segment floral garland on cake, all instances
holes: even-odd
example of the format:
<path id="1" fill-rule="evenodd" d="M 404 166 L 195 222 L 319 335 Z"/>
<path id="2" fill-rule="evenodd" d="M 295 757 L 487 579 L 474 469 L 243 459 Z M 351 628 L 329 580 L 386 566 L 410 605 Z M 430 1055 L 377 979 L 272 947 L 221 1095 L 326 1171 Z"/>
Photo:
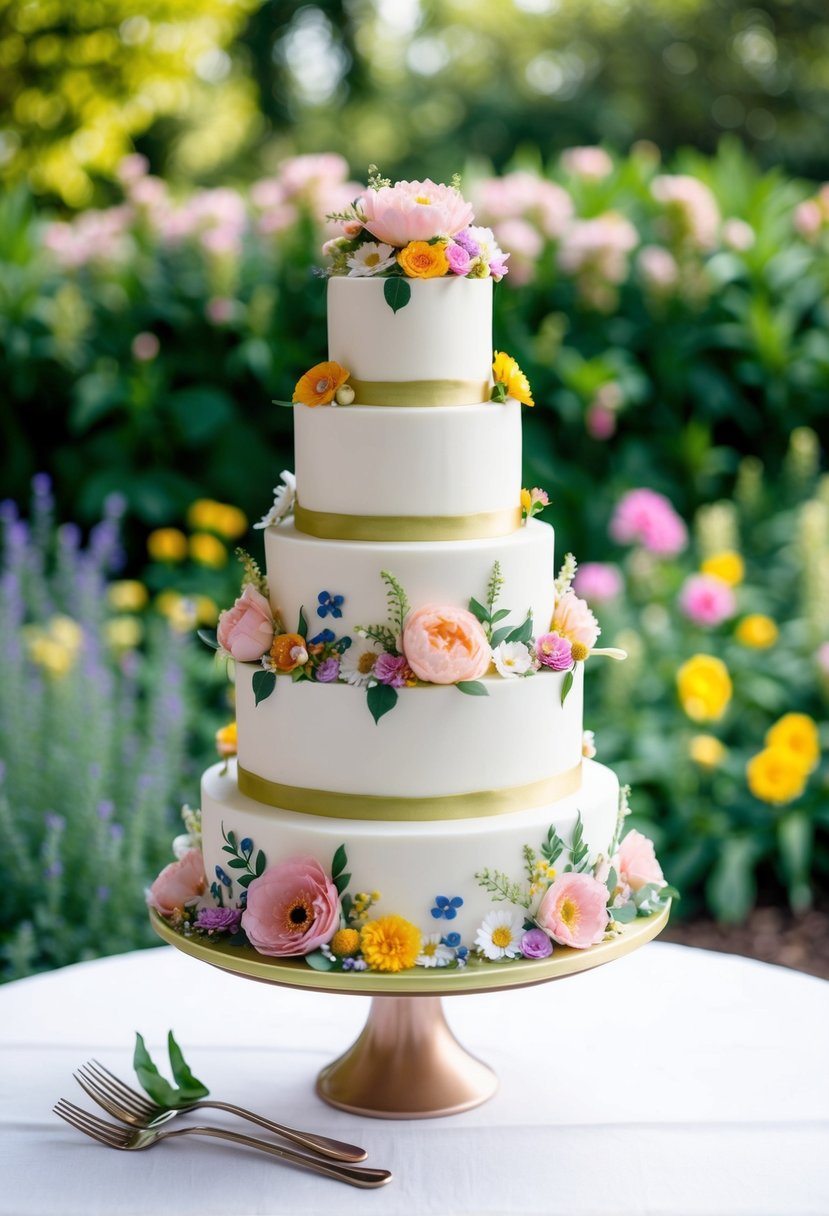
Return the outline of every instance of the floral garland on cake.
<path id="1" fill-rule="evenodd" d="M 557 945 L 582 950 L 618 935 L 625 924 L 664 909 L 677 892 L 666 883 L 651 840 L 634 829 L 621 836 L 629 808 L 627 788 L 621 789 L 616 829 L 607 852 L 590 861 L 579 813 L 569 844 L 551 827 L 539 847 L 523 846 L 524 875 L 516 880 L 497 870 L 484 869 L 474 876 L 495 903 L 508 906 L 495 908 L 483 918 L 469 944 L 451 926 L 464 902 L 462 897 L 437 894 L 424 914 L 433 920 L 430 932 L 395 914 L 371 915 L 382 896 L 376 891 L 351 893 L 346 844 L 339 845 L 327 870 L 314 856 L 297 856 L 269 865 L 261 849 L 222 825 L 224 865 L 217 864 L 210 883 L 203 867 L 200 814 L 184 807 L 185 834 L 173 842 L 177 859 L 162 870 L 147 893 L 147 904 L 186 937 L 225 938 L 231 945 L 252 947 L 257 953 L 274 958 L 299 958 L 318 971 L 395 973 L 417 967 L 459 969 L 471 965 L 550 958 Z"/>

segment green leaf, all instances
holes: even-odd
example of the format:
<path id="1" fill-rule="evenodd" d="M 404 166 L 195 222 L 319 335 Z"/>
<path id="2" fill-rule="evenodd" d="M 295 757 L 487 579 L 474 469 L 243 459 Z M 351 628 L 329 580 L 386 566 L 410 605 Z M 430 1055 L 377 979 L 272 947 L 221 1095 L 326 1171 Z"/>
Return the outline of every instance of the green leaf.
<path id="1" fill-rule="evenodd" d="M 507 398 L 507 386 L 501 382 L 496 382 L 492 389 L 491 396 L 491 400 L 495 402 L 502 403 L 506 402 Z"/>
<path id="2" fill-rule="evenodd" d="M 228 868 L 241 869 L 247 870 L 249 864 L 245 858 L 235 857 L 227 863 Z"/>
<path id="3" fill-rule="evenodd" d="M 506 640 L 513 631 L 513 626 L 507 625 L 493 631 L 490 640 L 490 644 L 493 649 L 497 647 L 501 642 Z"/>
<path id="4" fill-rule="evenodd" d="M 637 911 L 635 904 L 632 902 L 628 902 L 620 907 L 611 909 L 611 915 L 612 919 L 621 924 L 625 924 L 630 923 L 636 919 Z"/>
<path id="5" fill-rule="evenodd" d="M 168 1048 L 173 1075 L 179 1083 L 179 1088 L 173 1087 L 159 1072 L 148 1052 L 142 1036 L 137 1032 L 133 1061 L 133 1065 L 140 1084 L 157 1105 L 173 1109 L 189 1105 L 208 1094 L 209 1090 L 192 1075 L 173 1036 L 171 1031 L 168 1036 Z"/>
<path id="6" fill-rule="evenodd" d="M 175 1039 L 171 1029 L 168 1033 L 168 1052 L 172 1073 L 182 1095 L 193 1101 L 208 1095 L 209 1091 L 207 1087 L 195 1077 L 186 1062 L 181 1049 Z"/>
<path id="7" fill-rule="evenodd" d="M 723 841 L 715 864 L 706 884 L 706 891 L 709 903 L 717 919 L 725 923 L 737 924 L 744 920 L 753 906 L 756 893 L 755 867 L 758 859 L 758 843 L 748 836 L 734 836 Z"/>
<path id="8" fill-rule="evenodd" d="M 574 683 L 574 678 L 573 669 L 571 669 L 566 672 L 562 686 L 561 695 L 561 705 L 563 706 L 568 695 Z"/>
<path id="9" fill-rule="evenodd" d="M 332 874 L 332 878 L 335 878 L 344 871 L 347 865 L 347 855 L 345 845 L 341 844 L 337 849 L 333 857 L 331 870 Z"/>
<path id="10" fill-rule="evenodd" d="M 255 865 L 255 876 L 258 877 L 263 873 L 267 865 L 265 853 L 260 849 L 257 854 Z"/>
<path id="11" fill-rule="evenodd" d="M 367 703 L 376 725 L 383 716 L 394 708 L 398 699 L 397 691 L 392 686 L 377 683 L 367 689 Z"/>
<path id="12" fill-rule="evenodd" d="M 384 285 L 384 298 L 394 314 L 407 305 L 411 297 L 411 287 L 405 279 L 400 277 L 392 277 L 385 280 Z"/>
<path id="13" fill-rule="evenodd" d="M 219 645 L 217 635 L 215 630 L 199 629 L 196 634 L 202 642 L 210 648 L 214 650 L 219 650 Z"/>
<path id="14" fill-rule="evenodd" d="M 333 881 L 339 895 L 342 895 L 347 888 L 351 880 L 351 873 L 343 873 L 335 877 Z"/>
<path id="15" fill-rule="evenodd" d="M 255 705 L 257 706 L 272 694 L 276 685 L 276 675 L 273 671 L 259 670 L 253 676 L 252 681 L 252 685 L 255 697 Z"/>
<path id="16" fill-rule="evenodd" d="M 242 875 L 236 880 L 239 886 L 246 888 L 259 876 L 248 873 L 247 874 Z"/>
<path id="17" fill-rule="evenodd" d="M 304 639 L 307 639 L 308 629 L 307 619 L 305 618 L 304 606 L 300 608 L 299 619 L 296 633 Z"/>
<path id="18" fill-rule="evenodd" d="M 491 615 L 491 623 L 494 624 L 506 618 L 510 613 L 510 609 L 500 609 Z"/>
<path id="19" fill-rule="evenodd" d="M 349 919 L 353 908 L 353 900 L 350 895 L 341 893 L 341 912 L 347 923 Z"/>
<path id="20" fill-rule="evenodd" d="M 532 615 L 529 613 L 522 625 L 511 631 L 505 639 L 509 642 L 521 642 L 526 644 L 532 640 L 533 622 Z"/>
<path id="21" fill-rule="evenodd" d="M 468 695 L 477 696 L 489 696 L 488 691 L 484 684 L 479 681 L 460 681 L 454 686 L 460 691 Z"/>
<path id="22" fill-rule="evenodd" d="M 332 970 L 335 966 L 334 961 L 328 958 L 320 951 L 315 951 L 304 956 L 306 964 L 316 971 L 326 972 Z"/>
<path id="23" fill-rule="evenodd" d="M 812 858 L 814 831 L 811 819 L 801 811 L 791 811 L 780 819 L 777 830 L 781 861 L 787 884 L 790 902 L 794 911 L 802 912 L 808 909 L 812 900 L 810 881 L 810 873 Z"/>
<path id="24" fill-rule="evenodd" d="M 235 831 L 231 829 L 226 833 L 225 838 L 230 846 L 232 851 L 235 852 L 238 850 L 237 840 Z"/>
<path id="25" fill-rule="evenodd" d="M 491 619 L 489 610 L 473 597 L 469 599 L 468 610 L 483 624 L 489 623 Z"/>

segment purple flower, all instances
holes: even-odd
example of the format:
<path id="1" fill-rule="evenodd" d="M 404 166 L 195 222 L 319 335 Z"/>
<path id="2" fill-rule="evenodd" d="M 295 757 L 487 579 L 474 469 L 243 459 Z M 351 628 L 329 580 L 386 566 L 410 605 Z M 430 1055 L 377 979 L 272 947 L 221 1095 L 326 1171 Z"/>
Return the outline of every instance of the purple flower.
<path id="1" fill-rule="evenodd" d="M 464 229 L 453 236 L 454 243 L 465 249 L 471 258 L 477 257 L 480 253 L 480 246 L 469 233 L 468 229 Z"/>
<path id="2" fill-rule="evenodd" d="M 553 945 L 547 934 L 542 929 L 534 928 L 525 932 L 521 940 L 520 947 L 522 953 L 526 958 L 541 959 L 549 957 L 553 951 Z"/>
<path id="3" fill-rule="evenodd" d="M 52 811 L 47 811 L 45 817 L 45 823 L 48 830 L 58 833 L 63 831 L 65 827 L 65 818 Z"/>
<path id="4" fill-rule="evenodd" d="M 197 928 L 210 932 L 223 932 L 236 933 L 239 929 L 241 921 L 242 909 L 232 908 L 207 907 L 199 910 L 195 923 Z"/>
<path id="5" fill-rule="evenodd" d="M 469 269 L 471 258 L 469 252 L 463 245 L 455 243 L 450 243 L 446 248 L 445 253 L 447 261 L 452 272 L 458 275 L 466 275 Z"/>
<path id="6" fill-rule="evenodd" d="M 536 652 L 541 665 L 553 671 L 563 671 L 569 669 L 573 665 L 571 641 L 556 632 L 551 632 L 539 637 L 536 642 Z"/>
<path id="7" fill-rule="evenodd" d="M 508 273 L 508 269 L 506 262 L 510 255 L 503 253 L 492 259 L 489 266 L 491 276 L 498 281 Z"/>
<path id="8" fill-rule="evenodd" d="M 114 809 L 114 804 L 112 800 L 108 799 L 102 799 L 97 806 L 97 814 L 100 819 L 104 821 L 109 821 L 113 815 Z"/>
<path id="9" fill-rule="evenodd" d="M 315 677 L 318 682 L 327 683 L 336 681 L 339 677 L 340 661 L 337 657 L 331 656 L 324 660 L 319 666 L 316 671 Z"/>
<path id="10" fill-rule="evenodd" d="M 380 683 L 388 685 L 394 688 L 399 688 L 404 686 L 406 682 L 406 675 L 409 669 L 405 656 L 395 656 L 385 652 L 378 656 L 373 669 L 373 674 Z"/>

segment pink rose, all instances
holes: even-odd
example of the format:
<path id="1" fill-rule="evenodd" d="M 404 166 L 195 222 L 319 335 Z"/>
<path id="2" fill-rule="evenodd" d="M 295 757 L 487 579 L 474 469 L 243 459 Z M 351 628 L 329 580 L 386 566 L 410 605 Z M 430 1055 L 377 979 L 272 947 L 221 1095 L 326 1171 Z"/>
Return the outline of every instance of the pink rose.
<path id="1" fill-rule="evenodd" d="M 491 651 L 482 624 L 468 611 L 460 608 L 426 605 L 412 612 L 407 618 L 403 632 L 403 651 L 410 667 L 421 680 L 437 684 L 449 684 L 477 679 L 488 670 L 491 660 Z"/>
<path id="2" fill-rule="evenodd" d="M 609 917 L 607 906 L 608 892 L 606 886 L 591 875 L 584 873 L 563 873 L 552 884 L 543 897 L 536 916 L 537 923 L 549 933 L 553 940 L 565 946 L 582 950 L 603 940 Z"/>
<path id="3" fill-rule="evenodd" d="M 655 854 L 653 842 L 648 838 L 636 830 L 631 830 L 622 841 L 615 862 L 621 883 L 635 891 L 647 884 L 653 883 L 661 886 L 665 885 L 663 873 Z"/>
<path id="4" fill-rule="evenodd" d="M 567 638 L 572 643 L 579 642 L 589 649 L 593 647 L 600 633 L 598 622 L 585 601 L 581 599 L 570 589 L 561 596 L 556 604 L 551 625 L 552 630 Z"/>
<path id="5" fill-rule="evenodd" d="M 469 253 L 462 245 L 451 242 L 446 246 L 445 253 L 450 269 L 452 273 L 460 275 L 466 275 L 469 271 L 471 259 Z"/>
<path id="6" fill-rule="evenodd" d="M 201 851 L 197 849 L 190 849 L 177 861 L 171 863 L 162 870 L 153 883 L 147 895 L 147 905 L 165 916 L 171 916 L 175 910 L 197 902 L 206 889 L 207 883 Z"/>
<path id="7" fill-rule="evenodd" d="M 235 659 L 244 662 L 258 660 L 271 646 L 273 640 L 275 625 L 268 600 L 249 583 L 231 608 L 220 614 L 217 630 L 218 644 Z"/>
<path id="8" fill-rule="evenodd" d="M 242 927 L 256 950 L 263 954 L 278 957 L 306 955 L 331 939 L 340 923 L 340 902 L 336 887 L 317 861 L 311 856 L 299 856 L 270 867 L 248 886 L 247 905 L 242 918 Z"/>

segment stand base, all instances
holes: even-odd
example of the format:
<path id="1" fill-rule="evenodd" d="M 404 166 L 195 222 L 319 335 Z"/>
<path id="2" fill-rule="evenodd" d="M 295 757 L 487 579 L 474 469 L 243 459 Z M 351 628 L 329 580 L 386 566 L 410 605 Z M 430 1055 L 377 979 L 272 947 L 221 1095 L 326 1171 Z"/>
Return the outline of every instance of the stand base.
<path id="1" fill-rule="evenodd" d="M 412 1119 L 446 1116 L 468 1110 L 488 1100 L 498 1089 L 496 1074 L 462 1047 L 447 1025 L 440 997 L 402 997 L 380 996 L 372 999 L 368 1020 L 359 1038 L 343 1055 L 319 1072 L 315 1091 L 327 1103 L 350 1112 L 375 1118 Z"/>

